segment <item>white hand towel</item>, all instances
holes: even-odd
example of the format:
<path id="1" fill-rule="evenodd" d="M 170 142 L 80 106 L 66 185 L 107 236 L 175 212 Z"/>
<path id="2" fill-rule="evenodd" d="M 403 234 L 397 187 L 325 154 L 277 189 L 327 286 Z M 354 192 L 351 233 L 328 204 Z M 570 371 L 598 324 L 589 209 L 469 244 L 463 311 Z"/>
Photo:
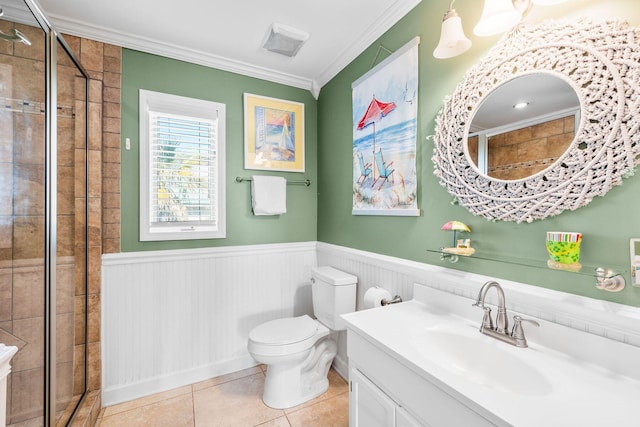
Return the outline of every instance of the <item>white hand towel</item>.
<path id="1" fill-rule="evenodd" d="M 252 204 L 254 215 L 278 215 L 286 213 L 286 181 L 283 177 L 261 176 L 252 176 Z"/>

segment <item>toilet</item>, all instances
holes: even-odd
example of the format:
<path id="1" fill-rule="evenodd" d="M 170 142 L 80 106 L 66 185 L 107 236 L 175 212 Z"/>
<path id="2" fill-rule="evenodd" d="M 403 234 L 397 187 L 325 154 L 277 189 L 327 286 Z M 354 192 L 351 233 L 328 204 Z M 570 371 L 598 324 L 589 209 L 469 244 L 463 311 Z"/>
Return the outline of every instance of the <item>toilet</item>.
<path id="1" fill-rule="evenodd" d="M 327 375 L 337 350 L 337 344 L 330 336 L 330 332 L 345 330 L 346 326 L 340 315 L 355 311 L 357 277 L 328 266 L 312 268 L 311 275 L 313 310 L 317 320 L 307 315 L 296 317 L 272 320 L 255 327 L 249 334 L 248 351 L 255 360 L 266 365 L 267 370 L 263 394 L 263 402 L 271 408 L 282 409 L 293 407 L 323 394 L 329 387 Z"/>

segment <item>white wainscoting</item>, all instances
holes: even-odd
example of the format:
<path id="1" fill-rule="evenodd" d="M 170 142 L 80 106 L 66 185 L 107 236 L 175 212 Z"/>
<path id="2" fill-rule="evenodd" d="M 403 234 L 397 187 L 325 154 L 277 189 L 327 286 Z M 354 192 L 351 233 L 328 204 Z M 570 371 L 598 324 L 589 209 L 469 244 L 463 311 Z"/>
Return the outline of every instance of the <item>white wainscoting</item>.
<path id="1" fill-rule="evenodd" d="M 297 243 L 115 254 L 103 256 L 102 279 L 102 326 L 103 404 L 106 406 L 257 365 L 247 352 L 248 333 L 254 326 L 271 319 L 312 313 L 310 281 L 310 269 L 316 265 L 316 242 Z"/>
<path id="2" fill-rule="evenodd" d="M 275 318 L 312 313 L 310 282 L 310 269 L 317 265 L 329 265 L 358 276 L 357 308 L 362 309 L 364 294 L 369 287 L 380 286 L 406 300 L 413 298 L 413 284 L 418 283 L 473 299 L 482 285 L 489 277 L 320 242 L 298 243 L 105 255 L 103 259 L 102 317 L 103 401 L 105 406 L 256 365 L 246 351 L 248 332 L 256 325 Z M 640 347 L 640 309 L 500 279 L 506 295 L 508 309 Z M 346 378 L 348 370 L 345 331 L 338 334 L 338 354 L 334 362 L 335 369 Z M 489 294 L 487 301 L 496 305 L 495 295 Z"/>

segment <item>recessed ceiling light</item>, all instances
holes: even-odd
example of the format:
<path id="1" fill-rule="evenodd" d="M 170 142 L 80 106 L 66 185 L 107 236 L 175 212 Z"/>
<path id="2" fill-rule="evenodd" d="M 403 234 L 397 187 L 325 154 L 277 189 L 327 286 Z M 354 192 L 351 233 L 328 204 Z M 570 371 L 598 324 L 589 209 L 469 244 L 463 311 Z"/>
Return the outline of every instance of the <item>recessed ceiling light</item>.
<path id="1" fill-rule="evenodd" d="M 269 29 L 262 47 L 267 50 L 276 53 L 290 57 L 294 57 L 298 52 L 302 46 L 308 39 L 310 35 L 303 31 L 282 24 L 274 23 Z"/>
<path id="2" fill-rule="evenodd" d="M 520 102 L 513 105 L 513 108 L 517 109 L 521 109 L 527 107 L 529 104 L 529 102 Z"/>

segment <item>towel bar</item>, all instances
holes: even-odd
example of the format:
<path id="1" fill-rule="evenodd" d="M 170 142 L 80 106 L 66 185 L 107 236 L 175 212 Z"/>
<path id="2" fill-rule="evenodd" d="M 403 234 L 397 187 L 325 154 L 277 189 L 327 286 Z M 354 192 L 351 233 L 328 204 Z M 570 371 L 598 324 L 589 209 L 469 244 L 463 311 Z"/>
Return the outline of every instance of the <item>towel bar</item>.
<path id="1" fill-rule="evenodd" d="M 308 188 L 311 184 L 311 180 L 307 179 L 303 180 L 301 180 L 295 181 L 287 180 L 287 184 L 292 185 L 304 185 Z M 242 182 L 248 182 L 252 181 L 252 178 L 241 177 L 237 176 L 234 180 L 239 183 Z"/>

